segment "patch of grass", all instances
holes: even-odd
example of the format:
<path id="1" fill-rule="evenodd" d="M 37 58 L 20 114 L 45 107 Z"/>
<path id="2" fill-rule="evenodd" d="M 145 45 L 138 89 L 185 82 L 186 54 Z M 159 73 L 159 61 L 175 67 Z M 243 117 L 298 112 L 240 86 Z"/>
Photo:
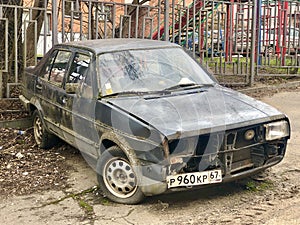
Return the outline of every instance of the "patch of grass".
<path id="1" fill-rule="evenodd" d="M 233 57 L 231 62 L 226 61 L 224 57 L 220 58 L 221 57 L 217 57 L 209 58 L 211 57 L 206 57 L 200 60 L 204 66 L 209 68 L 214 73 L 225 75 L 230 74 L 234 75 L 245 74 L 249 74 L 251 69 L 250 64 L 250 57 L 245 57 L 237 58 Z M 281 59 L 275 55 L 268 57 L 261 57 L 261 65 L 256 64 L 257 73 L 262 75 L 267 74 L 271 75 L 273 74 L 282 76 L 289 75 L 300 75 L 300 69 L 298 69 L 299 66 L 294 56 L 290 56 L 285 58 L 285 62 L 283 65 Z"/>
<path id="2" fill-rule="evenodd" d="M 255 192 L 267 190 L 272 188 L 273 187 L 273 183 L 270 181 L 261 181 L 259 182 L 251 180 L 252 181 L 248 181 L 246 185 L 246 189 L 252 192 Z"/>
<path id="3" fill-rule="evenodd" d="M 104 205 L 109 205 L 111 203 L 108 199 L 104 198 L 101 200 L 101 204 Z"/>
<path id="4" fill-rule="evenodd" d="M 84 209 L 87 213 L 93 213 L 93 207 L 85 201 L 81 199 L 77 199 L 79 206 Z"/>

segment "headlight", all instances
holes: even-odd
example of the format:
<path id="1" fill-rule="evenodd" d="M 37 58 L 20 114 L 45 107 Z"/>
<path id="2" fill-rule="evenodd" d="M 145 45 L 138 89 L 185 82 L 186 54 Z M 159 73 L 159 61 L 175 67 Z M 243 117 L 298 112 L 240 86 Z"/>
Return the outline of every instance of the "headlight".
<path id="1" fill-rule="evenodd" d="M 266 129 L 266 137 L 265 137 L 267 141 L 278 139 L 289 136 L 289 125 L 287 121 L 277 121 L 279 122 L 275 122 L 264 125 L 264 126 Z"/>

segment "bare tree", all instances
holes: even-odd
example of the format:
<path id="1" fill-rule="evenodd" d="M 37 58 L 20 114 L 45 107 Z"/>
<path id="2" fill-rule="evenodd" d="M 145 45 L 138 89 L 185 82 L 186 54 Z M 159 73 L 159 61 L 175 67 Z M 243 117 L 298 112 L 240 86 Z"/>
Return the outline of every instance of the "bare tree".
<path id="1" fill-rule="evenodd" d="M 37 43 L 40 36 L 42 26 L 44 22 L 45 16 L 45 11 L 41 9 L 44 9 L 47 7 L 48 3 L 49 0 L 46 1 L 42 0 L 35 0 L 34 3 L 33 7 L 36 8 L 40 8 L 40 9 L 34 10 L 32 12 L 32 19 L 30 20 L 37 22 L 30 22 L 28 25 L 26 32 L 26 49 L 27 49 L 26 53 L 27 65 L 34 65 L 35 59 L 35 47 Z"/>

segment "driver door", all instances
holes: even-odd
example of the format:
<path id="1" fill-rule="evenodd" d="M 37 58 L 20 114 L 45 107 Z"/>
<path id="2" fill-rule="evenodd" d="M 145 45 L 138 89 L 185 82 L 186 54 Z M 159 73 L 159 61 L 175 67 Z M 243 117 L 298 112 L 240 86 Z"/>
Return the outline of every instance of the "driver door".
<path id="1" fill-rule="evenodd" d="M 61 126 L 63 127 L 64 139 L 74 146 L 75 146 L 81 151 L 90 155 L 94 155 L 95 146 L 99 138 L 94 126 L 95 110 L 96 99 L 93 93 L 93 76 L 95 73 L 93 69 L 92 57 L 92 53 L 86 52 L 74 52 L 70 65 L 69 71 L 65 78 L 65 91 L 62 97 L 64 99 L 62 111 L 63 110 L 61 121 Z"/>

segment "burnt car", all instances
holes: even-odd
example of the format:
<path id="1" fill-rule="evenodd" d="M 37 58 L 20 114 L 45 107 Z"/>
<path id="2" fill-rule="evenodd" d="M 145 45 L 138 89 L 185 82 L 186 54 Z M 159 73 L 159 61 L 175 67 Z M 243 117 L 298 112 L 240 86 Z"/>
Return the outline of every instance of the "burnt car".
<path id="1" fill-rule="evenodd" d="M 54 145 L 58 137 L 81 151 L 89 164 L 96 170 L 100 187 L 108 198 L 119 203 L 136 204 L 145 197 L 178 190 L 185 190 L 233 180 L 258 172 L 278 163 L 283 159 L 290 134 L 290 123 L 285 115 L 270 106 L 230 89 L 220 86 L 212 75 L 179 46 L 168 42 L 137 39 L 107 39 L 59 44 L 53 47 L 36 66 L 27 68 L 23 80 L 23 91 L 20 98 L 26 107 L 32 114 L 35 140 L 41 148 L 48 148 Z"/>

